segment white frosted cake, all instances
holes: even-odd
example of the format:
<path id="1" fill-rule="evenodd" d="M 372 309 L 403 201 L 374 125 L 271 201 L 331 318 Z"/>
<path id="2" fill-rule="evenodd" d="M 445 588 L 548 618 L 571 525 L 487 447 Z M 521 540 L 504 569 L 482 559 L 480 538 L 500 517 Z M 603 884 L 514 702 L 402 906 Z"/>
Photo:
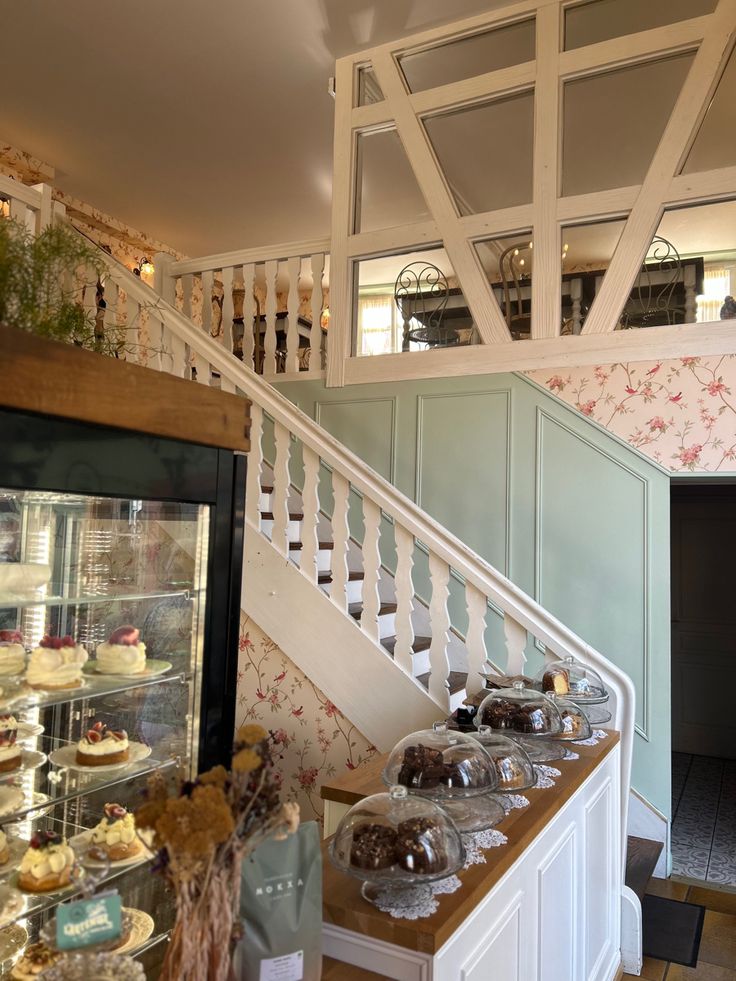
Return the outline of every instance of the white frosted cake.
<path id="1" fill-rule="evenodd" d="M 129 756 L 129 743 L 128 736 L 125 730 L 114 731 L 110 729 L 103 723 L 98 721 L 86 733 L 77 744 L 76 755 L 77 764 L 83 766 L 102 766 L 119 764 L 127 761 Z"/>
<path id="2" fill-rule="evenodd" d="M 104 816 L 92 832 L 92 845 L 112 861 L 120 861 L 131 857 L 139 853 L 142 847 L 137 835 L 134 815 L 126 810 L 124 806 L 114 803 L 109 803 L 104 805 Z"/>
<path id="3" fill-rule="evenodd" d="M 138 629 L 129 625 L 118 627 L 111 635 L 108 641 L 99 645 L 96 650 L 96 667 L 99 672 L 104 674 L 125 675 L 134 675 L 144 673 L 146 666 L 146 646 L 140 639 L 140 633 Z"/>
<path id="4" fill-rule="evenodd" d="M 70 882 L 75 859 L 74 853 L 64 838 L 53 832 L 36 832 L 31 839 L 30 845 L 20 864 L 18 884 L 21 889 L 33 892 L 45 892 L 64 887 Z"/>
<path id="5" fill-rule="evenodd" d="M 80 687 L 81 682 L 82 668 L 88 659 L 88 654 L 83 646 L 75 643 L 72 637 L 68 635 L 62 638 L 45 636 L 37 647 L 31 653 L 26 673 L 26 680 L 31 687 L 50 690 Z"/>
<path id="6" fill-rule="evenodd" d="M 0 715 L 0 772 L 6 772 L 16 769 L 20 766 L 22 749 L 20 745 L 16 743 L 18 723 L 12 715 Z"/>
<path id="7" fill-rule="evenodd" d="M 18 631 L 12 630 L 0 630 L 0 676 L 21 674 L 25 666 L 25 651 L 22 634 Z"/>

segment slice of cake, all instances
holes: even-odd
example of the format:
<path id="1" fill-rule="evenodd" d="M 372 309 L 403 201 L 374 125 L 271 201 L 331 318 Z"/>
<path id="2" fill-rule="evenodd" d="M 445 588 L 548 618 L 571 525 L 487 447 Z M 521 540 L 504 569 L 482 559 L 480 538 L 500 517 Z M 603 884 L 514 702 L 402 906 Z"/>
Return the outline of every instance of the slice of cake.
<path id="1" fill-rule="evenodd" d="M 115 764 L 127 762 L 129 755 L 129 740 L 125 730 L 114 731 L 98 720 L 86 733 L 77 744 L 76 757 L 77 764 L 81 766 L 98 766 Z"/>
<path id="2" fill-rule="evenodd" d="M 146 668 L 146 646 L 140 639 L 140 631 L 129 624 L 118 628 L 111 634 L 107 642 L 99 645 L 96 650 L 96 670 L 103 674 L 126 675 L 134 675 L 143 673 Z"/>

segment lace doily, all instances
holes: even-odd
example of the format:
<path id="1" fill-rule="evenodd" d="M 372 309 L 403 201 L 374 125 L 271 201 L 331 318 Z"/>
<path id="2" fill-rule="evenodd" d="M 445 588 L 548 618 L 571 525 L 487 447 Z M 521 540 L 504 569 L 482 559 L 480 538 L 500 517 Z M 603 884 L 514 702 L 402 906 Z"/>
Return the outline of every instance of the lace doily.
<path id="1" fill-rule="evenodd" d="M 608 733 L 604 730 L 600 729 L 593 729 L 591 735 L 588 739 L 582 740 L 574 741 L 576 745 L 591 746 L 595 746 L 600 741 L 607 737 Z"/>
<path id="2" fill-rule="evenodd" d="M 507 814 L 514 809 L 521 809 L 530 805 L 528 798 L 523 795 L 517 794 L 504 794 L 499 796 L 499 799 Z"/>
<path id="3" fill-rule="evenodd" d="M 386 885 L 377 890 L 373 902 L 378 909 L 394 918 L 416 920 L 433 915 L 439 907 L 437 896 L 457 891 L 463 884 L 455 874 L 435 883 L 410 888 L 394 885 Z"/>
<path id="4" fill-rule="evenodd" d="M 557 768 L 541 764 L 535 764 L 534 768 L 537 775 L 537 780 L 534 789 L 547 789 L 555 786 L 555 782 L 554 778 L 561 776 L 561 771 Z"/>
<path id="5" fill-rule="evenodd" d="M 465 869 L 475 864 L 486 864 L 486 859 L 483 851 L 495 847 L 499 847 L 507 843 L 508 839 L 506 835 L 496 830 L 487 830 L 471 834 L 463 834 L 462 838 L 466 853 Z"/>
<path id="6" fill-rule="evenodd" d="M 564 758 L 566 760 L 576 760 L 580 758 L 578 753 L 566 748 L 566 754 Z"/>

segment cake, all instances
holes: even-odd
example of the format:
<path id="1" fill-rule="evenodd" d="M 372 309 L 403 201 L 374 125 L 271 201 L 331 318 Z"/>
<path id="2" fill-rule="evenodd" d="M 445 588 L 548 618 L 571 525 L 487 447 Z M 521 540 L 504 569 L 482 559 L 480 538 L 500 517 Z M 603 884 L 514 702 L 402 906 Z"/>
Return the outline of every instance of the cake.
<path id="1" fill-rule="evenodd" d="M 10 853 L 6 833 L 0 828 L 0 865 L 3 865 L 9 861 Z"/>
<path id="2" fill-rule="evenodd" d="M 417 790 L 427 790 L 439 787 L 461 789 L 470 787 L 474 788 L 486 785 L 488 781 L 487 772 L 480 762 L 471 757 L 454 760 L 446 760 L 441 750 L 419 744 L 405 748 L 403 759 L 396 778 L 399 784 Z"/>
<path id="3" fill-rule="evenodd" d="M 18 725 L 16 719 L 11 715 L 0 715 L 0 772 L 6 772 L 17 769 L 21 763 L 21 746 L 16 742 Z"/>
<path id="4" fill-rule="evenodd" d="M 96 650 L 96 670 L 103 674 L 126 675 L 142 674 L 146 667 L 146 646 L 140 639 L 140 631 L 129 624 L 118 628 L 111 634 L 107 642 L 99 645 Z"/>
<path id="5" fill-rule="evenodd" d="M 25 650 L 22 633 L 15 630 L 0 630 L 0 676 L 21 674 L 25 666 Z"/>
<path id="6" fill-rule="evenodd" d="M 128 859 L 142 852 L 142 846 L 137 836 L 134 815 L 127 811 L 125 807 L 116 803 L 106 803 L 104 807 L 104 816 L 98 824 L 92 831 L 91 838 L 92 847 L 91 852 L 94 858 L 106 858 L 113 862 Z"/>
<path id="7" fill-rule="evenodd" d="M 62 957 L 62 953 L 53 951 L 44 943 L 40 941 L 26 947 L 22 956 L 13 967 L 10 977 L 16 981 L 28 981 L 37 977 L 45 970 L 53 965 Z"/>
<path id="8" fill-rule="evenodd" d="M 482 710 L 481 723 L 487 725 L 496 730 L 510 730 L 522 733 L 542 733 L 547 731 L 549 727 L 549 721 L 542 708 L 533 703 L 525 704 L 508 699 L 496 698 Z"/>
<path id="9" fill-rule="evenodd" d="M 77 744 L 76 757 L 76 763 L 81 766 L 98 766 L 125 763 L 129 757 L 129 743 L 127 734 L 124 730 L 114 731 L 110 729 L 103 723 L 98 721 L 86 733 Z"/>
<path id="10" fill-rule="evenodd" d="M 374 871 L 389 868 L 394 864 L 395 858 L 394 854 L 396 839 L 396 833 L 392 828 L 381 824 L 365 822 L 353 828 L 353 834 L 350 856 L 350 864 L 357 868 Z"/>
<path id="11" fill-rule="evenodd" d="M 395 854 L 397 864 L 406 871 L 418 874 L 442 873 L 447 867 L 447 856 L 443 839 L 443 832 L 439 824 L 431 818 L 417 817 L 399 823 L 397 831 Z"/>
<path id="12" fill-rule="evenodd" d="M 583 729 L 583 722 L 579 714 L 564 708 L 561 712 L 561 717 L 563 725 L 563 735 L 580 735 Z"/>
<path id="13" fill-rule="evenodd" d="M 46 892 L 62 888 L 70 883 L 75 860 L 74 852 L 63 837 L 54 832 L 35 832 L 30 841 L 30 846 L 23 857 L 19 870 L 18 885 L 20 889 L 35 893 Z"/>
<path id="14" fill-rule="evenodd" d="M 31 687 L 39 689 L 54 690 L 78 688 L 81 684 L 82 667 L 89 657 L 83 646 L 76 644 L 71 636 L 55 637 L 46 635 L 31 653 L 26 673 L 26 680 Z"/>
<path id="15" fill-rule="evenodd" d="M 564 668 L 556 666 L 551 666 L 544 672 L 542 682 L 542 690 L 545 692 L 553 692 L 560 695 L 565 695 L 570 692 L 569 679 L 569 672 Z"/>

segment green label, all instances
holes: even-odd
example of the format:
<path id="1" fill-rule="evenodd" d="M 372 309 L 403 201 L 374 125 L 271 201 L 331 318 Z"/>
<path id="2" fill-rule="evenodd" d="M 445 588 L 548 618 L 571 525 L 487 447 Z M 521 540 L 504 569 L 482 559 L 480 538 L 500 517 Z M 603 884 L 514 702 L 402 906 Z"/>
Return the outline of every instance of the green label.
<path id="1" fill-rule="evenodd" d="M 116 891 L 95 896 L 91 899 L 72 902 L 58 907 L 56 917 L 56 942 L 59 949 L 68 950 L 102 943 L 118 938 L 121 934 L 121 898 Z"/>

